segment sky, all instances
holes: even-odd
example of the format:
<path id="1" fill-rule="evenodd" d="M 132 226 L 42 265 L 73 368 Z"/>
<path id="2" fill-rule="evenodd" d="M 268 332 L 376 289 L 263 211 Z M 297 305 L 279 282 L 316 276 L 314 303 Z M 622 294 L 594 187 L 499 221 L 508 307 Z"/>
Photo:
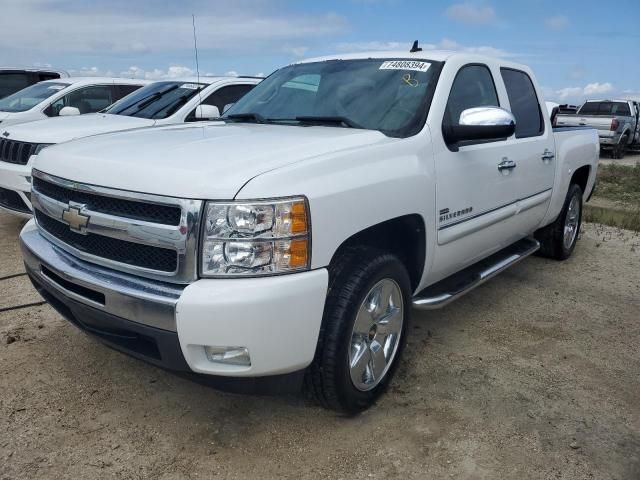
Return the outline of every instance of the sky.
<path id="1" fill-rule="evenodd" d="M 106 75 L 154 79 L 191 75 L 196 71 L 192 19 L 195 13 L 200 74 L 265 74 L 302 58 L 344 52 L 378 50 L 408 50 L 413 40 L 418 39 L 426 51 L 434 48 L 485 53 L 528 64 L 534 70 L 546 99 L 566 103 L 579 103 L 588 98 L 640 98 L 640 0 L 618 0 L 612 3 L 594 0 L 323 0 L 181 0 L 0 0 L 0 65 L 49 65 L 65 69 L 74 75 Z"/>

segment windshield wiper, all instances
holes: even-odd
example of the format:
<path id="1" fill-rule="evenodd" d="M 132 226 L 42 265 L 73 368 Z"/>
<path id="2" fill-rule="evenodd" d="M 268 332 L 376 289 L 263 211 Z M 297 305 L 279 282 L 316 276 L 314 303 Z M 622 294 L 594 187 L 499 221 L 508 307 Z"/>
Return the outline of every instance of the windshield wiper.
<path id="1" fill-rule="evenodd" d="M 245 120 L 251 121 L 262 124 L 267 122 L 267 119 L 261 115 L 257 113 L 251 112 L 246 113 L 242 113 L 232 114 L 226 116 L 221 119 L 224 120 L 236 120 L 240 121 Z"/>
<path id="2" fill-rule="evenodd" d="M 340 116 L 296 116 L 294 120 L 305 123 L 324 125 L 331 125 L 338 126 L 342 125 L 351 128 L 362 129 L 365 128 L 350 119 L 346 117 Z"/>
<path id="3" fill-rule="evenodd" d="M 137 106 L 137 110 L 139 111 L 143 109 L 158 99 L 162 97 L 168 93 L 178 88 L 178 85 L 174 85 L 169 88 L 161 92 L 157 92 L 149 96 L 144 99 L 141 99 Z M 130 108 L 134 106 L 135 104 L 128 107 Z"/>

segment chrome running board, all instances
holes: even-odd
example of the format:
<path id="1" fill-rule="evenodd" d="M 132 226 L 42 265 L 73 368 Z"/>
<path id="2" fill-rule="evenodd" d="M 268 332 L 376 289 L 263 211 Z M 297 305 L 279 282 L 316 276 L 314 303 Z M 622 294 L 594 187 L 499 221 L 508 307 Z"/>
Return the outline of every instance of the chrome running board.
<path id="1" fill-rule="evenodd" d="M 462 270 L 419 292 L 413 299 L 413 306 L 418 309 L 430 310 L 441 308 L 477 287 L 508 268 L 534 253 L 540 248 L 539 242 L 531 238 L 525 238 L 486 258 Z"/>

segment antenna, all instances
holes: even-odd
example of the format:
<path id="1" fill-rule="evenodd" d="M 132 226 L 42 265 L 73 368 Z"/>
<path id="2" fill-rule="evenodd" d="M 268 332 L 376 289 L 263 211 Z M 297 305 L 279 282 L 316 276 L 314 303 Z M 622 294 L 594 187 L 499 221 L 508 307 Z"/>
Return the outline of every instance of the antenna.
<path id="1" fill-rule="evenodd" d="M 200 83 L 199 64 L 198 54 L 197 41 L 196 29 L 195 18 L 195 14 L 192 14 L 193 35 L 194 43 L 195 56 L 196 68 L 198 87 L 199 105 L 202 104 L 201 90 L 202 90 Z"/>
<path id="2" fill-rule="evenodd" d="M 423 50 L 422 48 L 418 46 L 418 40 L 415 40 L 411 49 L 410 52 L 411 53 L 419 52 Z"/>

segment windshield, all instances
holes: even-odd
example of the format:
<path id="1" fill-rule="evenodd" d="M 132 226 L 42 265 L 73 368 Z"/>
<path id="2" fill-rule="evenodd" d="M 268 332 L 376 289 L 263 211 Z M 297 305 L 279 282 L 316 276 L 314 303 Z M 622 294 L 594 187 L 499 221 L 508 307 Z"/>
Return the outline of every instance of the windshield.
<path id="1" fill-rule="evenodd" d="M 0 101 L 0 111 L 9 112 L 23 112 L 31 109 L 45 100 L 50 97 L 69 86 L 67 83 L 51 82 L 38 83 L 17 92 L 1 100 Z"/>
<path id="2" fill-rule="evenodd" d="M 185 104 L 200 91 L 205 88 L 208 84 L 190 83 L 171 81 L 153 83 L 142 88 L 122 99 L 104 111 L 104 113 L 150 119 L 163 119 L 168 117 L 174 113 Z"/>
<path id="3" fill-rule="evenodd" d="M 321 125 L 360 128 L 380 131 L 391 136 L 407 137 L 418 132 L 424 123 L 440 64 L 424 61 L 384 59 L 362 59 L 358 60 L 337 60 L 291 65 L 275 72 L 235 104 L 222 118 L 228 121 L 247 121 L 296 125 Z"/>
<path id="4" fill-rule="evenodd" d="M 580 115 L 612 115 L 631 116 L 631 112 L 628 103 L 624 102 L 619 102 L 603 101 L 601 102 L 587 102 L 581 107 L 578 113 Z"/>

